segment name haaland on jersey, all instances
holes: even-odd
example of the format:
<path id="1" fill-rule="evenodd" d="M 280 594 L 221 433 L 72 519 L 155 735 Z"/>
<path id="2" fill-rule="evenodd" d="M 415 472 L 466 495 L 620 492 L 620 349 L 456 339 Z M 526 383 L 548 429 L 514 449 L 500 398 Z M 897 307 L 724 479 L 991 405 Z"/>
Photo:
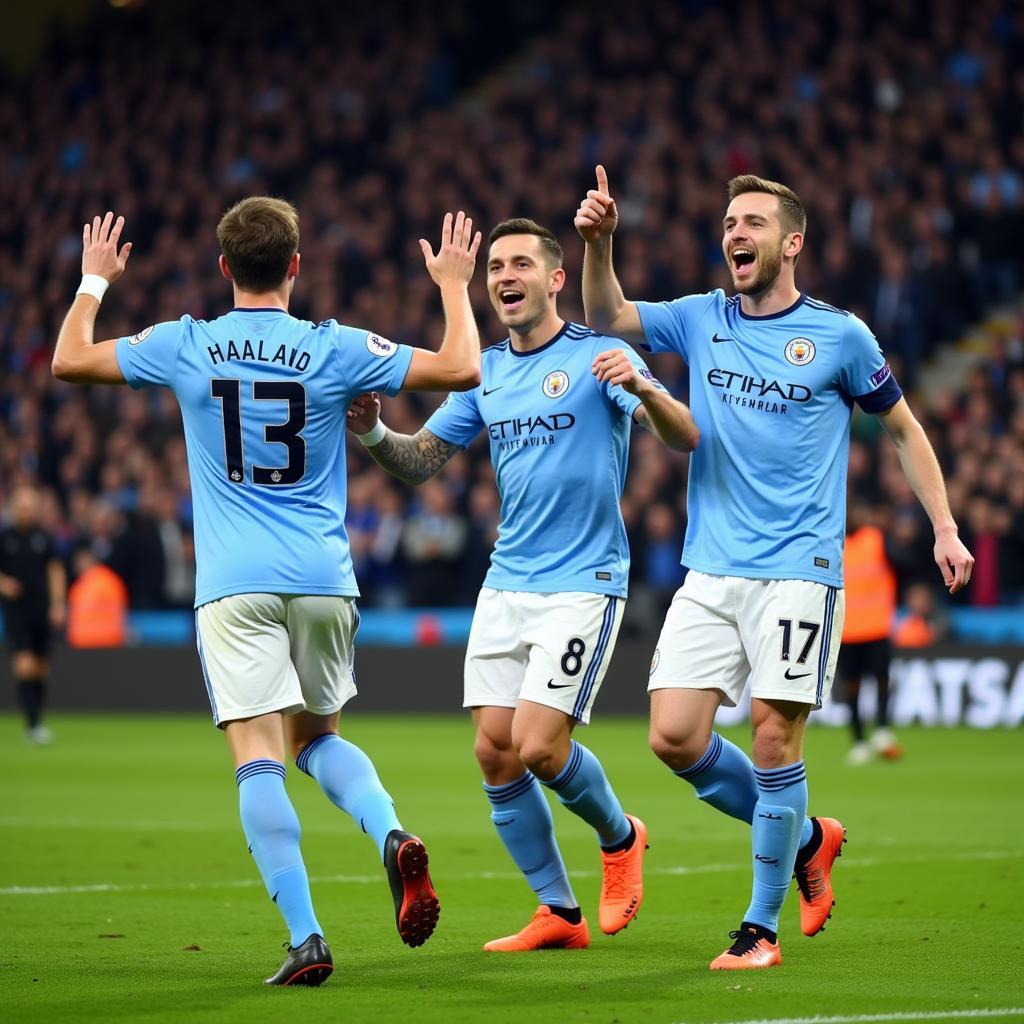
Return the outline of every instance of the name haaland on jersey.
<path id="1" fill-rule="evenodd" d="M 210 322 L 185 317 L 118 340 L 116 354 L 124 377 L 132 387 L 165 386 L 173 389 L 182 411 L 192 487 L 197 571 L 196 606 L 233 594 L 259 592 L 358 596 L 344 522 L 347 499 L 345 413 L 354 396 L 373 389 L 392 395 L 401 390 L 413 349 L 330 320 L 317 324 L 296 319 L 280 309 L 238 309 Z"/>

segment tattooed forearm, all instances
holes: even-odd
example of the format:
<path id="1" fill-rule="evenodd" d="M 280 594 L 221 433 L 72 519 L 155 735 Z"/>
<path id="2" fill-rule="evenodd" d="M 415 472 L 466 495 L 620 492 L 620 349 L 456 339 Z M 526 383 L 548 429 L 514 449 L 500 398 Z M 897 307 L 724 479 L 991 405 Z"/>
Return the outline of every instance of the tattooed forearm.
<path id="1" fill-rule="evenodd" d="M 423 427 L 415 436 L 400 434 L 388 429 L 384 439 L 378 444 L 367 449 L 374 460 L 388 472 L 409 484 L 418 484 L 435 475 L 459 449 L 458 445 L 442 440 Z"/>

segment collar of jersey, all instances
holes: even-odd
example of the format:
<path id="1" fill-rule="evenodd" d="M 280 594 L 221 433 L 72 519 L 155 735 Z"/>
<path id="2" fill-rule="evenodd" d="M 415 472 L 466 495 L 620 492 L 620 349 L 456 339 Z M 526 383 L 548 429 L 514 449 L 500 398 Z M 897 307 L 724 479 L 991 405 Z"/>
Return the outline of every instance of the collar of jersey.
<path id="1" fill-rule="evenodd" d="M 750 315 L 743 312 L 741 305 L 737 302 L 737 309 L 741 318 L 752 321 L 762 321 L 771 320 L 787 316 L 801 306 L 806 301 L 806 294 L 800 293 L 799 298 L 791 306 L 786 309 L 776 313 L 759 316 Z"/>
<path id="2" fill-rule="evenodd" d="M 287 311 L 278 307 L 233 307 L 229 312 L 250 313 L 277 313 L 287 315 Z"/>
<path id="3" fill-rule="evenodd" d="M 570 322 L 563 322 L 561 329 L 549 341 L 534 349 L 523 352 L 515 350 L 509 337 L 509 350 L 514 356 L 522 358 L 535 356 L 549 348 L 559 340 L 568 328 Z"/>

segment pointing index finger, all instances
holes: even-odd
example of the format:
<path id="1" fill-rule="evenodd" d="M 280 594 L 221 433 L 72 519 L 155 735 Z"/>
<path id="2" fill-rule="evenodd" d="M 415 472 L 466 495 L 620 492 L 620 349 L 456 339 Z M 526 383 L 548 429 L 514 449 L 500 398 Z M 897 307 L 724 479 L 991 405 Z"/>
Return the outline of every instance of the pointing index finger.
<path id="1" fill-rule="evenodd" d="M 608 180 L 606 170 L 603 165 L 599 164 L 595 167 L 597 184 L 599 191 L 609 195 Z"/>

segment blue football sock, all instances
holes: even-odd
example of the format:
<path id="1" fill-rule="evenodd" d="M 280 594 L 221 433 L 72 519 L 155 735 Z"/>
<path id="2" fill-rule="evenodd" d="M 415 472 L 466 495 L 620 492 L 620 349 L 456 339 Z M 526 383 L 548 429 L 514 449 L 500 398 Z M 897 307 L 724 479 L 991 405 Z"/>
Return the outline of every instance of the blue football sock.
<path id="1" fill-rule="evenodd" d="M 261 759 L 248 762 L 236 770 L 242 826 L 250 849 L 269 894 L 283 916 L 290 933 L 290 944 L 294 947 L 301 945 L 312 934 L 324 934 L 313 910 L 307 874 L 300 852 L 300 824 L 284 787 L 285 766 L 277 761 Z"/>
<path id="2" fill-rule="evenodd" d="M 752 825 L 753 887 L 751 902 L 743 920 L 777 932 L 779 915 L 789 888 L 807 806 L 808 796 L 804 763 L 800 762 L 773 769 L 755 769 L 759 794 Z"/>
<path id="3" fill-rule="evenodd" d="M 738 747 L 714 732 L 703 756 L 693 766 L 674 773 L 693 785 L 699 798 L 727 815 L 749 823 L 753 820 L 754 808 L 758 798 L 758 794 L 753 765 L 748 756 Z"/>
<path id="4" fill-rule="evenodd" d="M 610 785 L 601 764 L 593 753 L 573 739 L 566 764 L 555 778 L 544 782 L 545 786 L 553 790 L 563 805 L 594 828 L 602 846 L 616 846 L 629 838 L 632 827 Z"/>
<path id="5" fill-rule="evenodd" d="M 698 797 L 729 816 L 751 823 L 758 794 L 753 765 L 749 758 L 741 749 L 714 732 L 708 747 L 703 756 L 692 767 L 673 773 L 694 785 Z M 804 848 L 814 832 L 810 819 L 805 817 L 799 847 Z"/>
<path id="6" fill-rule="evenodd" d="M 813 835 L 813 826 L 810 817 L 805 817 L 799 842 L 799 849 L 803 849 L 811 839 Z"/>
<path id="7" fill-rule="evenodd" d="M 317 738 L 307 745 L 296 760 L 297 767 L 315 779 L 331 802 L 353 818 L 376 844 L 382 860 L 386 836 L 393 830 L 402 828 L 395 813 L 393 801 L 382 785 L 371 761 L 361 749 L 334 733 L 328 733 Z"/>
<path id="8" fill-rule="evenodd" d="M 505 785 L 495 786 L 484 784 L 483 788 L 492 806 L 491 818 L 504 845 L 536 894 L 541 904 L 569 908 L 578 908 L 554 835 L 552 815 L 546 798 L 532 774 L 528 772 L 519 779 Z"/>

